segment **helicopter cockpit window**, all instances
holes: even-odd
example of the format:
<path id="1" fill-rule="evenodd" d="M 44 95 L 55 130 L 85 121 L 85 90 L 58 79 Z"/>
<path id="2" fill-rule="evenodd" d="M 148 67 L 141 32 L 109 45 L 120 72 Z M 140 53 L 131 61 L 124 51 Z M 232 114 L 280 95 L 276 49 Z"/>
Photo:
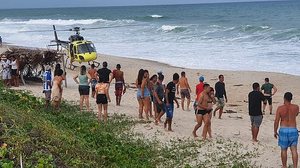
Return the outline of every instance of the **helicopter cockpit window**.
<path id="1" fill-rule="evenodd" d="M 95 52 L 96 51 L 94 45 L 90 43 L 86 43 L 78 45 L 78 52 L 79 54 L 86 53 Z"/>

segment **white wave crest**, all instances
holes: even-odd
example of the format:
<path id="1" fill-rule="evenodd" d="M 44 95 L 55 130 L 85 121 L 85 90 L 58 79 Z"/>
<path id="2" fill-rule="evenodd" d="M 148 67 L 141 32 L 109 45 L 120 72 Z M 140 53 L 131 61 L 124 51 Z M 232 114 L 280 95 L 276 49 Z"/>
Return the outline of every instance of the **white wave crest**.
<path id="1" fill-rule="evenodd" d="M 106 23 L 110 24 L 115 23 L 121 24 L 119 23 L 126 23 L 124 24 L 132 23 L 135 21 L 133 20 L 114 20 L 96 19 L 81 19 L 77 20 L 73 19 L 66 20 L 62 19 L 34 19 L 26 20 L 8 19 L 2 19 L 1 21 L 0 19 L 0 24 L 16 24 L 35 25 L 61 25 L 63 26 L 80 24 L 83 25 L 88 25 L 98 23 L 98 22 L 102 23 Z"/>
<path id="2" fill-rule="evenodd" d="M 153 14 L 155 15 L 150 15 L 150 17 L 155 18 L 163 18 L 165 16 L 159 15 Z"/>
<path id="3" fill-rule="evenodd" d="M 176 26 L 168 25 L 164 25 L 161 27 L 161 31 L 162 30 L 167 32 L 181 29 L 182 29 L 186 28 L 182 26 Z"/>

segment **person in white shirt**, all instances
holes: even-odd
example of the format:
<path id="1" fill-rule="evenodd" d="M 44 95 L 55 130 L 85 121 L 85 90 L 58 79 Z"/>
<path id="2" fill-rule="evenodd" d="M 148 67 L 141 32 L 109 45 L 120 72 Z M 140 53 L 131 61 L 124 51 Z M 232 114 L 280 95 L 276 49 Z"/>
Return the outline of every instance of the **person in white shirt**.
<path id="1" fill-rule="evenodd" d="M 17 60 L 15 56 L 13 56 L 11 62 L 11 84 L 16 87 L 19 87 L 19 63 L 18 58 Z"/>
<path id="2" fill-rule="evenodd" d="M 2 55 L 1 60 L 1 65 L 3 70 L 2 71 L 2 79 L 4 80 L 4 84 L 5 86 L 9 86 L 10 85 L 11 75 L 10 60 L 7 59 L 6 55 Z"/>

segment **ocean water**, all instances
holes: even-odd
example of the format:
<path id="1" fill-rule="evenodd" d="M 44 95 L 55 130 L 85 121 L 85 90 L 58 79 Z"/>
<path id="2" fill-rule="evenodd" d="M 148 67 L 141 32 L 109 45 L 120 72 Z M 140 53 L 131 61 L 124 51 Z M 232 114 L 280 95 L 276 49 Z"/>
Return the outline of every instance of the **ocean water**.
<path id="1" fill-rule="evenodd" d="M 18 9 L 0 10 L 0 34 L 5 42 L 32 47 L 46 47 L 54 37 L 52 32 L 48 31 L 42 32 L 22 32 L 36 30 L 51 30 L 53 23 L 60 30 L 67 29 L 77 26 L 84 28 L 108 27 L 110 28 L 85 30 L 80 33 L 86 38 L 94 42 L 98 52 L 112 55 L 153 60 L 170 64 L 176 66 L 200 69 L 243 70 L 280 72 L 289 74 L 300 75 L 300 1 L 283 1 L 279 2 L 232 3 L 216 4 L 182 5 L 126 7 L 67 8 L 49 9 Z M 58 33 L 60 39 L 65 40 L 73 33 L 62 31 Z"/>

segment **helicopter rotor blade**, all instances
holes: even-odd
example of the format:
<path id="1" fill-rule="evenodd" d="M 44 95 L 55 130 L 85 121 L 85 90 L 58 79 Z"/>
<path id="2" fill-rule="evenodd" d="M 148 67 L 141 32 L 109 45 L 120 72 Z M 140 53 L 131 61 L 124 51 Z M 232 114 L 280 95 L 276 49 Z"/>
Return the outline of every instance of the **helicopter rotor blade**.
<path id="1" fill-rule="evenodd" d="M 81 30 L 86 30 L 101 29 L 107 29 L 112 28 L 125 27 L 129 27 L 140 26 L 142 25 L 125 25 L 121 26 L 113 26 L 99 27 L 85 28 L 81 28 Z"/>
<path id="2" fill-rule="evenodd" d="M 57 31 L 55 32 L 68 31 L 73 31 L 73 29 L 63 29 L 61 30 L 37 30 L 23 31 L 19 31 L 19 33 L 21 33 L 26 32 L 24 33 L 31 32 L 50 32 Z"/>

